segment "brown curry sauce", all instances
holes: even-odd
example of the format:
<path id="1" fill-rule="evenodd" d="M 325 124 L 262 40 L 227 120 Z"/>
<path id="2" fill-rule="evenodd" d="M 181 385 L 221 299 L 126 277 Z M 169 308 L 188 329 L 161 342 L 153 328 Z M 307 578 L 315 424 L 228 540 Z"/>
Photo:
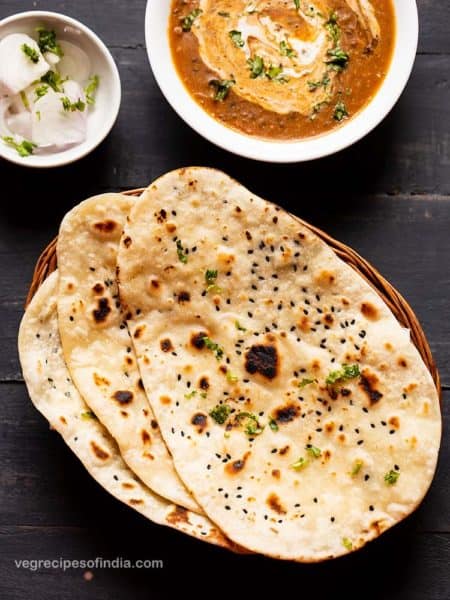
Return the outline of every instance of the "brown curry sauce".
<path id="1" fill-rule="evenodd" d="M 350 55 L 348 66 L 336 77 L 336 90 L 332 101 L 315 114 L 313 118 L 296 113 L 281 114 L 267 110 L 257 104 L 242 98 L 231 89 L 226 99 L 222 102 L 214 100 L 214 89 L 210 82 L 217 79 L 217 74 L 205 65 L 200 56 L 197 38 L 193 32 L 183 32 L 180 25 L 182 18 L 198 7 L 198 0 L 172 0 L 172 7 L 169 25 L 169 36 L 173 60 L 178 73 L 184 85 L 198 104 L 215 119 L 227 126 L 253 136 L 279 140 L 294 140 L 320 135 L 343 124 L 345 120 L 339 122 L 333 118 L 336 102 L 343 101 L 351 118 L 367 105 L 376 94 L 389 69 L 395 42 L 395 11 L 391 0 L 372 0 L 381 31 L 381 37 L 375 47 L 368 48 L 367 39 L 359 25 L 357 19 L 344 0 L 330 0 L 330 8 L 337 13 L 339 25 L 341 29 L 341 45 Z"/>

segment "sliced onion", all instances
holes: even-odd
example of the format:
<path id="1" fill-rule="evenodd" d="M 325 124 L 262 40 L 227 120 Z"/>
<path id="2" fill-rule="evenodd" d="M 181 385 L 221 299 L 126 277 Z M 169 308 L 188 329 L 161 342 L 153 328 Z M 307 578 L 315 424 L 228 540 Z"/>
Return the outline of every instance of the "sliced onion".
<path id="1" fill-rule="evenodd" d="M 38 45 L 32 38 L 24 34 L 16 33 L 7 36 L 0 41 L 0 95 L 7 95 L 12 96 L 26 89 L 33 82 L 40 79 L 50 68 L 39 49 Z M 38 62 L 34 63 L 25 53 L 22 49 L 24 43 L 37 53 Z"/>
<path id="2" fill-rule="evenodd" d="M 72 79 L 81 82 L 87 81 L 91 73 L 91 62 L 87 54 L 82 49 L 68 41 L 61 40 L 60 43 L 61 48 L 64 54 L 58 64 L 58 70 L 62 77 Z"/>

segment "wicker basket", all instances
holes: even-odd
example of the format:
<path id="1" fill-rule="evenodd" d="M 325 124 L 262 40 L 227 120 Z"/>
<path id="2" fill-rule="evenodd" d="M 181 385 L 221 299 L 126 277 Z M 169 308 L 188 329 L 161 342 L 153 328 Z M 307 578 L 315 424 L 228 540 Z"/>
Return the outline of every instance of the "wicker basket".
<path id="1" fill-rule="evenodd" d="M 411 331 L 411 338 L 428 368 L 434 381 L 439 394 L 441 394 L 440 376 L 435 364 L 429 345 L 422 328 L 413 310 L 399 292 L 369 263 L 353 250 L 315 227 L 293 215 L 297 221 L 314 233 L 333 249 L 336 254 L 360 274 L 373 288 L 390 308 L 399 322 Z M 27 298 L 26 304 L 27 306 L 42 283 L 57 267 L 56 246 L 57 238 L 55 238 L 42 253 L 37 262 Z M 136 189 L 124 193 L 131 196 L 139 196 L 144 189 Z"/>

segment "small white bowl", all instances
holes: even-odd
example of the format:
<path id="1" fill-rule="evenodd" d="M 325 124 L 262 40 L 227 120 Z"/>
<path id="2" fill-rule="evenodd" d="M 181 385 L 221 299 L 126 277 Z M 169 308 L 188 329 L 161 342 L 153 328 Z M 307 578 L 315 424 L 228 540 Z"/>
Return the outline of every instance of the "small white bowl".
<path id="1" fill-rule="evenodd" d="M 9 147 L 0 140 L 0 156 L 14 163 L 27 167 L 44 168 L 62 166 L 76 161 L 90 153 L 101 143 L 111 130 L 117 118 L 121 100 L 121 85 L 118 69 L 108 49 L 96 34 L 78 21 L 58 13 L 43 11 L 29 11 L 10 16 L 0 21 L 0 39 L 12 33 L 24 33 L 34 36 L 36 27 L 41 26 L 55 30 L 58 38 L 71 42 L 85 51 L 92 63 L 92 73 L 100 76 L 100 83 L 96 95 L 95 107 L 89 108 L 87 139 L 82 143 L 60 152 L 43 155 L 33 155 L 23 158 L 19 156 L 15 149 Z"/>
<path id="2" fill-rule="evenodd" d="M 406 85 L 412 70 L 417 50 L 418 36 L 418 14 L 415 0 L 394 0 L 397 28 L 395 47 L 389 71 L 379 90 L 371 102 L 354 117 L 338 128 L 322 135 L 294 142 L 276 141 L 269 141 L 241 133 L 227 127 L 215 120 L 197 104 L 185 87 L 178 75 L 172 59 L 168 33 L 168 24 L 171 4 L 170 0 L 148 0 L 146 15 L 146 42 L 149 59 L 155 77 L 165 97 L 180 117 L 201 135 L 216 145 L 236 154 L 249 158 L 274 163 L 289 163 L 307 161 L 333 154 L 353 144 L 365 136 L 383 120 L 397 102 Z"/>

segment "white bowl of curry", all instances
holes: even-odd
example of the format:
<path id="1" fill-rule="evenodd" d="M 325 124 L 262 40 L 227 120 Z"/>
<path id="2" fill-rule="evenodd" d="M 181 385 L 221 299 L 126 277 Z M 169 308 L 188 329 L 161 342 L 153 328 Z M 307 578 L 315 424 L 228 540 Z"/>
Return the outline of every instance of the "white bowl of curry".
<path id="1" fill-rule="evenodd" d="M 151 1 L 147 3 L 146 26 L 146 43 L 152 70 L 165 97 L 182 119 L 209 141 L 231 152 L 256 160 L 284 163 L 312 160 L 338 152 L 364 137 L 386 117 L 401 95 L 412 71 L 418 43 L 418 15 L 415 0 L 175 0 Z"/>

